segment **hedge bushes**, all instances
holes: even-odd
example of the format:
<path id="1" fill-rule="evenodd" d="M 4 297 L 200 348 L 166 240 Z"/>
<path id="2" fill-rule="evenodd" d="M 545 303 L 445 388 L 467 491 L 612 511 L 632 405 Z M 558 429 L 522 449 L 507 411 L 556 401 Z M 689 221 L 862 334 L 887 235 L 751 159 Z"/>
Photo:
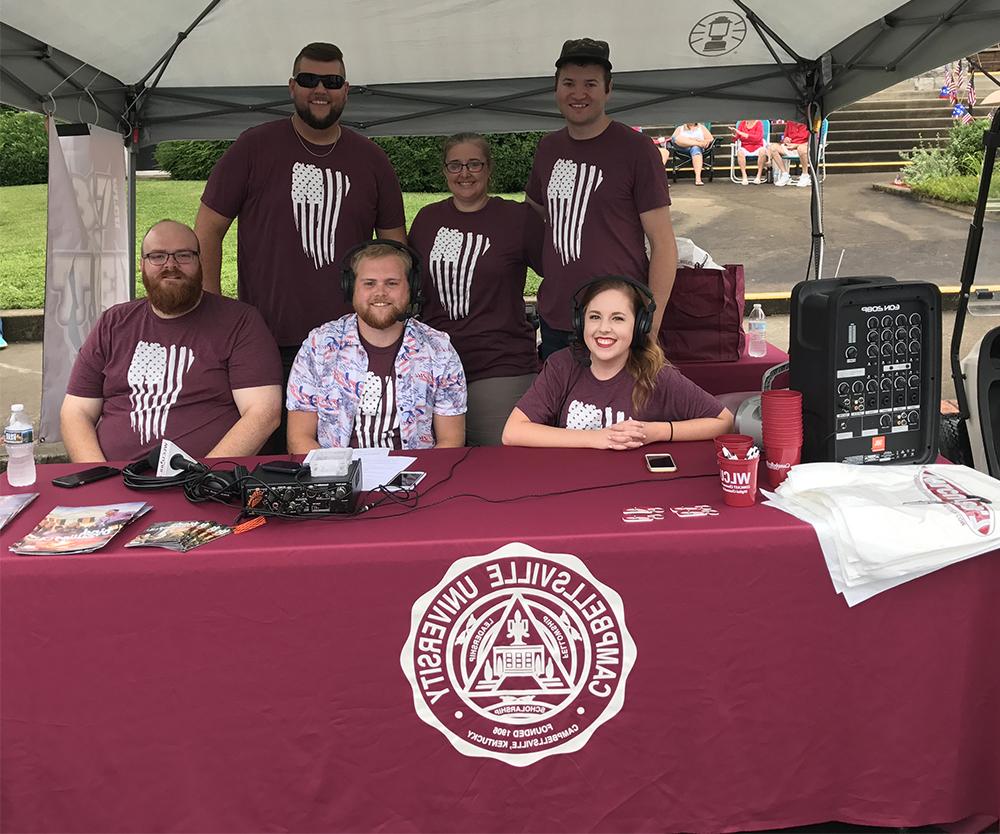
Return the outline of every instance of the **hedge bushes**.
<path id="1" fill-rule="evenodd" d="M 435 192 L 447 190 L 441 169 L 441 148 L 443 140 L 439 137 L 382 137 L 374 140 L 385 151 L 396 171 L 404 192 Z M 529 174 L 536 146 L 542 133 L 524 133 L 520 134 L 488 134 L 495 163 L 490 187 L 497 193 L 511 193 L 523 190 Z M 217 161 L 231 143 L 218 141 L 171 141 L 158 144 L 156 151 L 157 163 L 175 179 L 192 180 L 205 180 Z"/>
<path id="2" fill-rule="evenodd" d="M 47 138 L 44 123 L 44 117 L 38 114 L 4 108 L 0 113 L 0 186 L 23 185 L 47 183 L 48 163 Z"/>
<path id="3" fill-rule="evenodd" d="M 182 180 L 205 180 L 215 164 L 232 142 L 228 141 L 168 141 L 157 144 L 155 155 L 156 160 L 161 169 L 168 171 L 173 179 Z"/>
<path id="4" fill-rule="evenodd" d="M 962 176 L 977 176 L 981 174 L 984 158 L 983 134 L 988 127 L 988 120 L 978 119 L 966 124 L 957 124 L 949 131 L 946 144 L 939 146 L 919 146 L 911 152 L 902 152 L 901 156 L 910 163 L 903 172 L 903 178 L 909 185 L 916 185 L 929 180 L 937 180 Z"/>

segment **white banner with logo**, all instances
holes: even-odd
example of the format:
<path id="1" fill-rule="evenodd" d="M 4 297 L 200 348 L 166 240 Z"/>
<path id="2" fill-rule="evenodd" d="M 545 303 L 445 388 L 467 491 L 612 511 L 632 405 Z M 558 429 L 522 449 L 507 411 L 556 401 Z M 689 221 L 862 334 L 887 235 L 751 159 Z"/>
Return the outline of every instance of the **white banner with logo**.
<path id="1" fill-rule="evenodd" d="M 46 442 L 60 441 L 59 412 L 75 357 L 101 313 L 112 305 L 129 300 L 128 223 L 126 158 L 122 137 L 117 133 L 86 125 L 60 125 L 60 136 L 53 120 L 49 118 L 49 163 L 45 306 L 41 406 L 39 437 Z"/>

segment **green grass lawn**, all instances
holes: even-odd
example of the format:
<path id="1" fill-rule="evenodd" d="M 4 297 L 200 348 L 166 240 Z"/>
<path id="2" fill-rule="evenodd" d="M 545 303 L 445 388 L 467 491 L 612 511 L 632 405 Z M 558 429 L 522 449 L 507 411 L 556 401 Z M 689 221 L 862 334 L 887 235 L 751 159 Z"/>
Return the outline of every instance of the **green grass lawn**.
<path id="1" fill-rule="evenodd" d="M 40 308 L 44 303 L 46 215 L 46 185 L 0 187 L 0 309 Z M 137 233 L 139 237 L 156 221 L 167 218 L 179 220 L 193 226 L 204 185 L 202 181 L 141 181 L 137 182 Z M 235 223 L 224 241 L 222 281 L 224 293 L 236 296 L 236 238 Z M 408 227 L 419 208 L 439 200 L 447 195 L 432 193 L 408 193 L 403 195 Z M 540 280 L 533 272 L 529 272 L 525 293 L 535 294 Z M 524 195 L 502 195 L 519 201 Z M 145 292 L 140 283 L 136 291 L 141 295 Z"/>

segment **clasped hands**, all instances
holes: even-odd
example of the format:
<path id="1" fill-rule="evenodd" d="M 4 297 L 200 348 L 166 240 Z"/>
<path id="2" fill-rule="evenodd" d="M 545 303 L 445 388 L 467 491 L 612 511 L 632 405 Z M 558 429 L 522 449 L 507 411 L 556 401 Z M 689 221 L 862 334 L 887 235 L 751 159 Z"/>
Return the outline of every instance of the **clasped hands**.
<path id="1" fill-rule="evenodd" d="M 649 442 L 645 423 L 634 420 L 625 420 L 602 429 L 593 430 L 594 438 L 593 448 L 602 449 L 624 450 L 638 448 Z"/>

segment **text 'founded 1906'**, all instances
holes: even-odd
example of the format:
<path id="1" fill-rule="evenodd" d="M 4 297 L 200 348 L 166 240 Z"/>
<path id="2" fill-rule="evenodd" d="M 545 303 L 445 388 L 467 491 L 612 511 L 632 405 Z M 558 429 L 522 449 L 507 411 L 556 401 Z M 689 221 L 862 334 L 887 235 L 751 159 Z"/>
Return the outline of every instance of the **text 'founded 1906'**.
<path id="1" fill-rule="evenodd" d="M 527 545 L 513 542 L 486 556 L 464 558 L 453 563 L 439 584 L 418 599 L 412 609 L 411 630 L 401 656 L 401 665 L 411 685 L 418 717 L 441 731 L 456 748 L 465 755 L 492 757 L 516 766 L 526 766 L 551 754 L 572 752 L 584 746 L 597 728 L 619 712 L 624 702 L 626 678 L 636 659 L 636 647 L 626 628 L 621 596 L 595 578 L 581 560 L 572 555 L 543 553 Z"/>

